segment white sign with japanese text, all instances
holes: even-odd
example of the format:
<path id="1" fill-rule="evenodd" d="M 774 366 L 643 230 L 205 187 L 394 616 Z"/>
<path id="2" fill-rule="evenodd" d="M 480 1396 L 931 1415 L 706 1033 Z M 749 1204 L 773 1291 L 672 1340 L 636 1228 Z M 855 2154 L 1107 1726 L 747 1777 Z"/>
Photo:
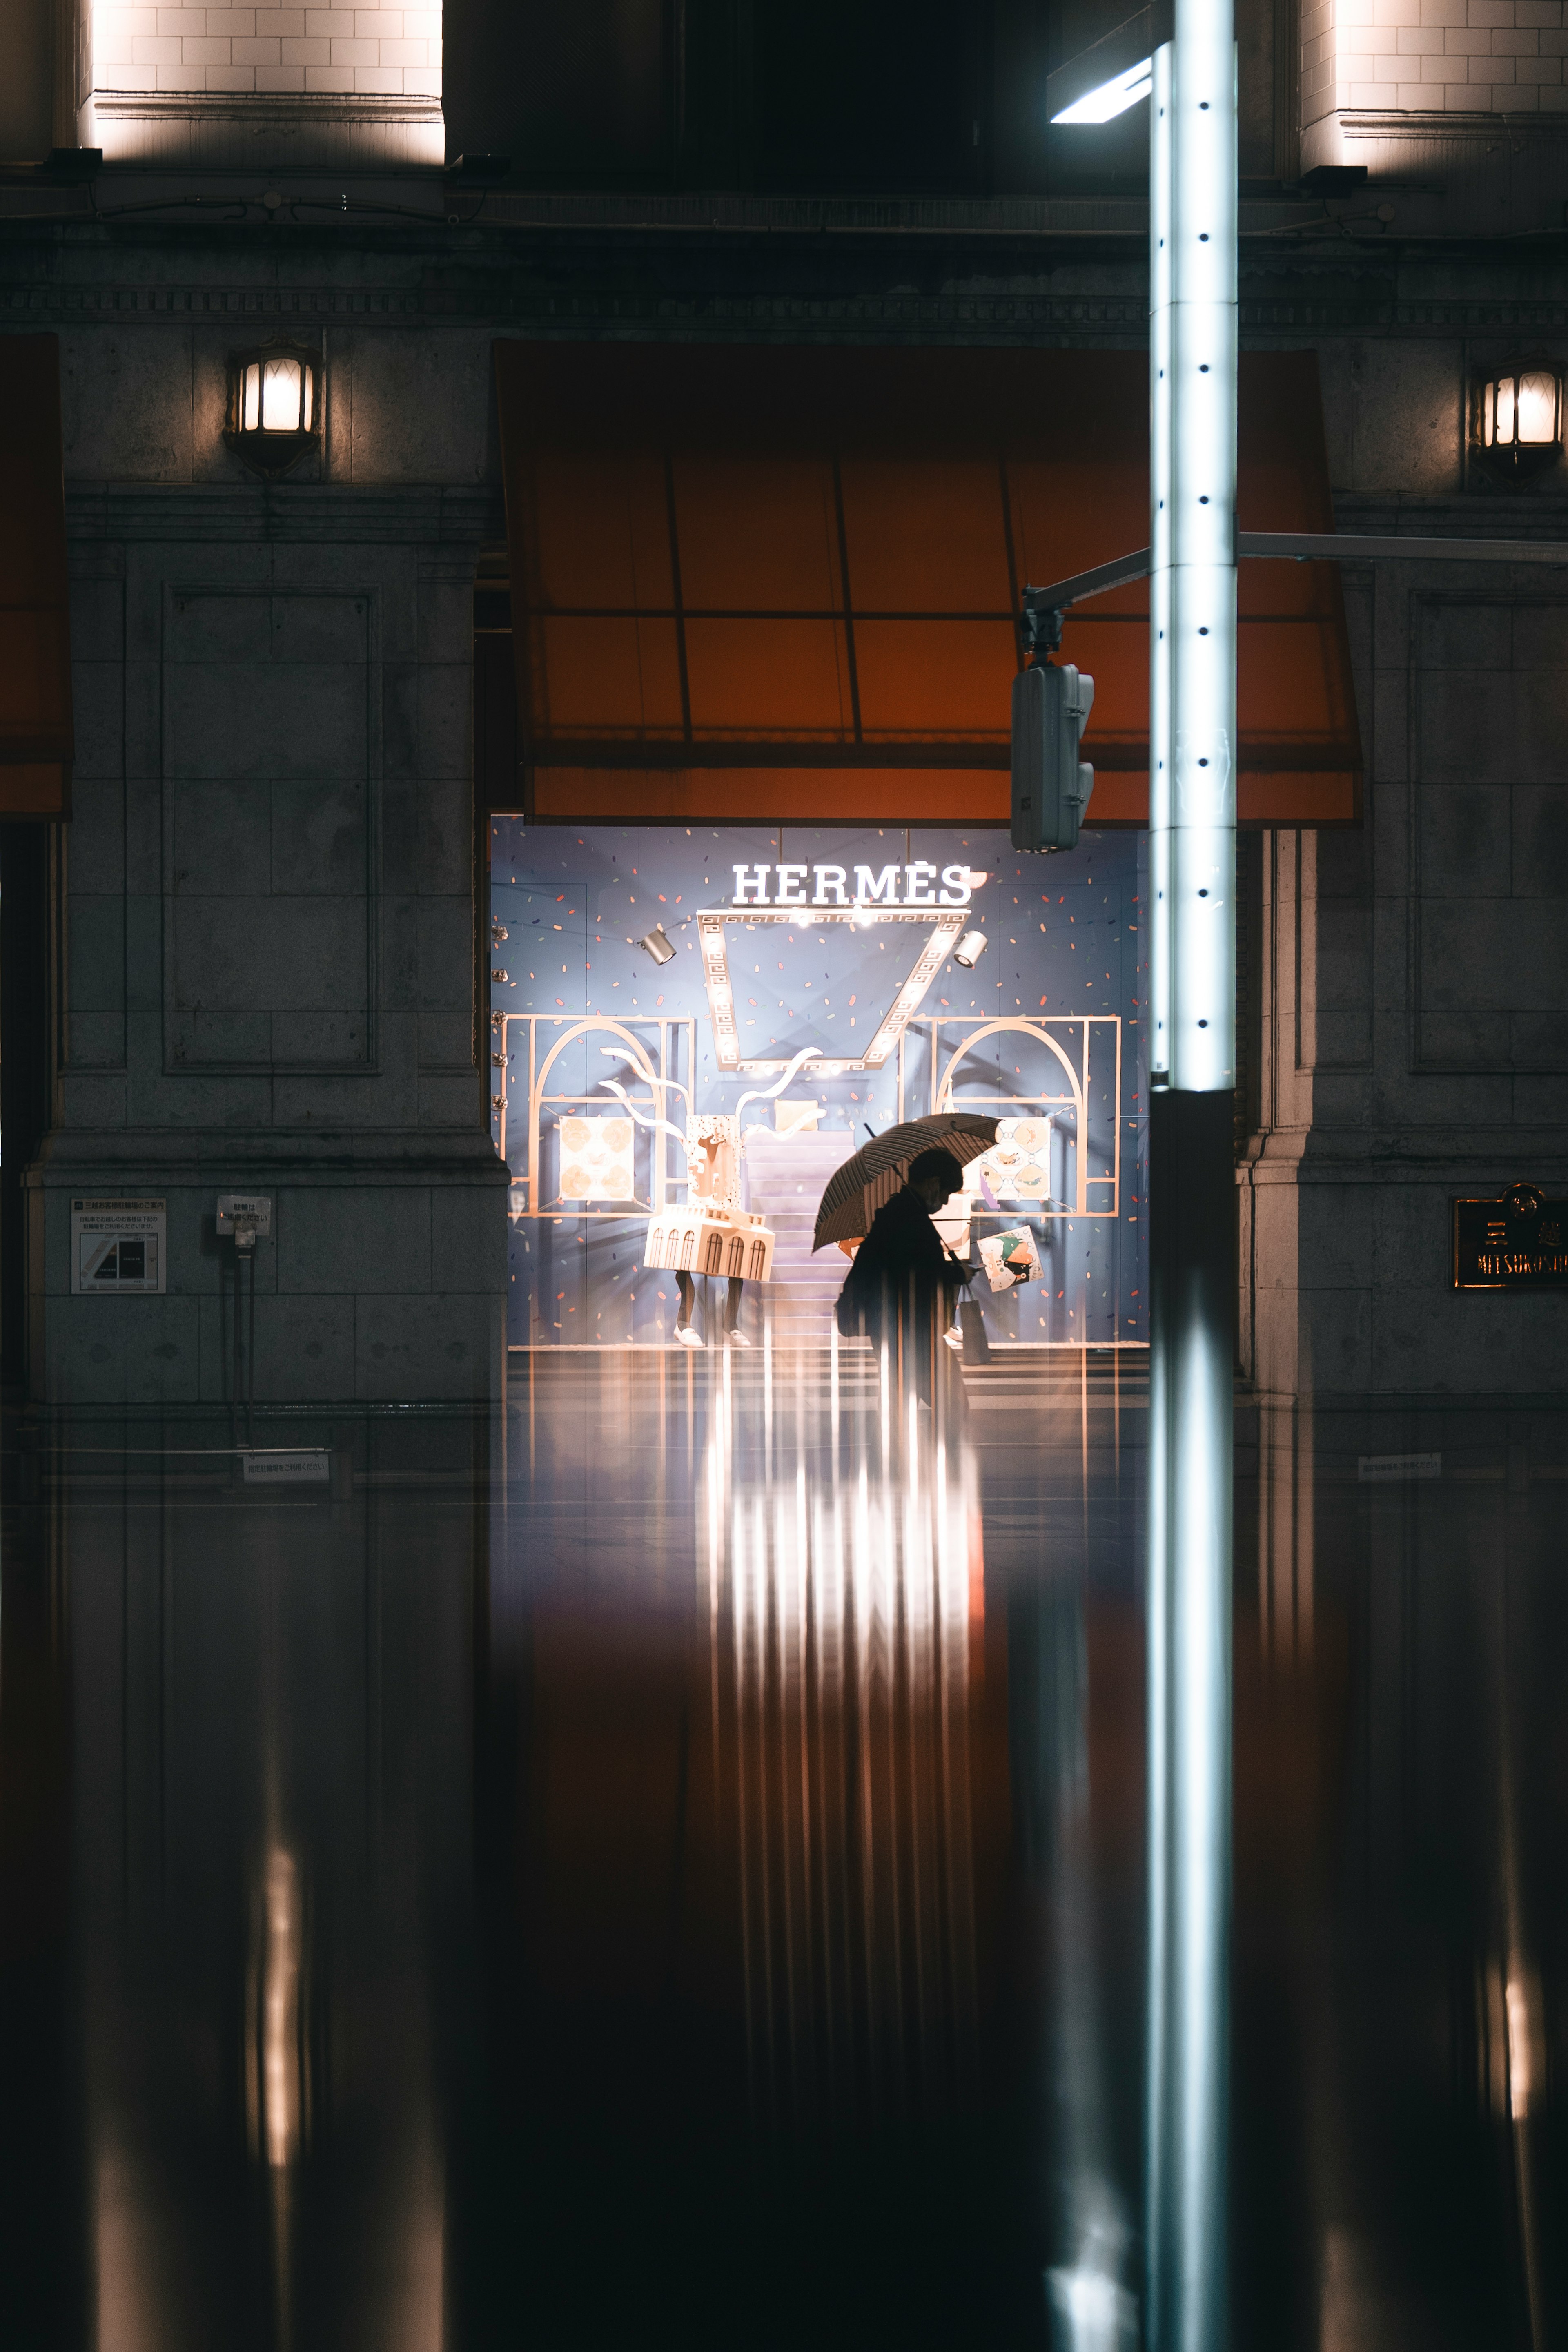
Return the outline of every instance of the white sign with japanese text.
<path id="1" fill-rule="evenodd" d="M 166 1293 L 166 1201 L 162 1198 L 119 1199 L 77 1198 L 71 1202 L 71 1265 L 73 1296 L 113 1297 Z"/>

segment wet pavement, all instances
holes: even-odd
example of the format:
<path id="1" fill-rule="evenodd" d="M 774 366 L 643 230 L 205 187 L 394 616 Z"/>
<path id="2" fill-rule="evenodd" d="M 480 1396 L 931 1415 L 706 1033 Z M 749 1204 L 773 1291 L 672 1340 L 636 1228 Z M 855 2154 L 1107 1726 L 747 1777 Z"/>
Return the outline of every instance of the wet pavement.
<path id="1" fill-rule="evenodd" d="M 859 1357 L 564 1352 L 517 1359 L 504 1428 L 405 1417 L 266 1437 L 351 1447 L 352 1488 L 247 1490 L 200 1430 L 99 1427 L 47 1436 L 35 1502 L 8 1460 L 0 1601 L 0 2270 L 8 2344 L 113 2352 L 467 2352 L 467 2347 L 1130 2347 L 1138 2341 L 1144 1800 L 1141 1509 L 1146 1402 L 1139 1351 L 997 1358 L 913 1410 Z M 1238 1413 L 1233 2209 L 1234 2343 L 1275 2352 L 1545 2352 L 1568 2332 L 1561 2091 L 1568 1965 L 1567 1416 L 1241 1403 Z"/>

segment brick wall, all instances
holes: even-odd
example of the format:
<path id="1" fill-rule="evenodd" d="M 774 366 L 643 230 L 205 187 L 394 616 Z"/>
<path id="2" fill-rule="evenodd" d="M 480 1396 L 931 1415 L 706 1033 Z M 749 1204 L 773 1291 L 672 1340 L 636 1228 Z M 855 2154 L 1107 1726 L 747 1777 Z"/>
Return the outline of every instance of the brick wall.
<path id="1" fill-rule="evenodd" d="M 101 0 L 93 16 L 94 76 L 98 91 L 108 93 L 234 93 L 439 97 L 441 93 L 441 13 L 437 8 L 125 6 Z"/>
<path id="2" fill-rule="evenodd" d="M 1302 120 L 1306 126 L 1333 112 L 1545 112 L 1568 110 L 1563 0 L 1322 0 L 1302 9 Z"/>

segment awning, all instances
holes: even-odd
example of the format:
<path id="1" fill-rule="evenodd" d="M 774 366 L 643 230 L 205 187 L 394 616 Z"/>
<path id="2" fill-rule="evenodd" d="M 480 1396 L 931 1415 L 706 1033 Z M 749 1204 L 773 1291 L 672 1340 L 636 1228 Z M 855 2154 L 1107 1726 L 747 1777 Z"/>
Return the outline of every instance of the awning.
<path id="1" fill-rule="evenodd" d="M 5 477 L 0 501 L 0 819 L 68 817 L 73 739 L 57 338 L 8 336 L 0 341 L 0 451 Z"/>
<path id="2" fill-rule="evenodd" d="M 534 820 L 914 824 L 1008 823 L 1009 709 L 1019 593 L 1147 543 L 1147 361 L 1141 352 L 497 342 L 520 744 L 519 803 Z M 1240 573 L 1239 808 L 1243 824 L 1322 825 L 1359 820 L 1361 753 L 1337 565 L 1252 563 Z M 1239 520 L 1244 530 L 1333 530 L 1314 352 L 1245 355 L 1241 362 Z M 1075 610 L 1061 655 L 1095 677 L 1095 707 L 1084 750 L 1096 767 L 1093 825 L 1147 824 L 1147 592 L 1140 583 Z"/>

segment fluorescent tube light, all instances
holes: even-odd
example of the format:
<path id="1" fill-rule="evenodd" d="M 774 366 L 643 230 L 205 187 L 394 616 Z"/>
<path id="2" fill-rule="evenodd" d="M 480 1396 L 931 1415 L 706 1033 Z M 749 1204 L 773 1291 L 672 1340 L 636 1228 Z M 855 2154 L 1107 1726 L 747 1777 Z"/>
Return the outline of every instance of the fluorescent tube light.
<path id="1" fill-rule="evenodd" d="M 1053 124 L 1098 125 L 1113 119 L 1149 95 L 1152 85 L 1152 58 L 1145 58 L 1090 90 L 1051 119 Z"/>

